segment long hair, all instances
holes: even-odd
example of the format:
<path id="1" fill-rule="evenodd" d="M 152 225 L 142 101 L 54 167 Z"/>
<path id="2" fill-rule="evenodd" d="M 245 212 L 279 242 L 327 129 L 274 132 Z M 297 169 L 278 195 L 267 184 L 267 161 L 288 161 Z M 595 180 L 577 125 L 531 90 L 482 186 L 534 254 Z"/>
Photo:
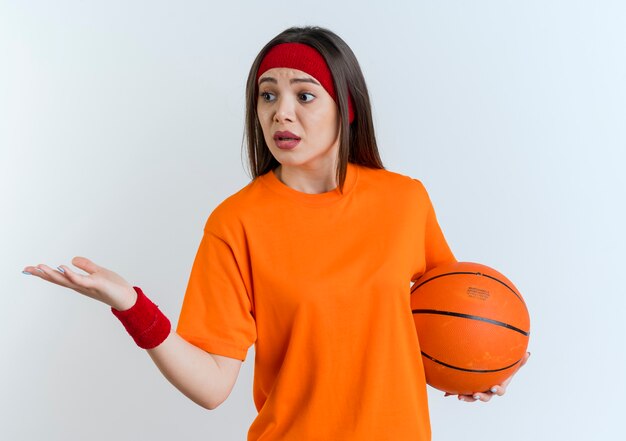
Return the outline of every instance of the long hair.
<path id="1" fill-rule="evenodd" d="M 332 75 L 340 118 L 339 148 L 336 174 L 339 190 L 343 192 L 348 162 L 362 165 L 371 168 L 384 169 L 378 150 L 374 130 L 370 101 L 364 77 L 354 53 L 342 39 L 330 30 L 324 28 L 307 26 L 308 27 L 292 27 L 280 33 L 264 46 L 255 59 L 249 73 L 246 86 L 246 113 L 245 132 L 250 170 L 253 179 L 266 173 L 277 167 L 279 163 L 271 153 L 265 141 L 257 113 L 258 87 L 256 78 L 259 67 L 267 52 L 276 45 L 284 43 L 301 43 L 311 46 L 319 52 L 326 62 Z M 349 124 L 348 109 L 348 93 L 352 99 L 354 118 L 353 122 Z"/>

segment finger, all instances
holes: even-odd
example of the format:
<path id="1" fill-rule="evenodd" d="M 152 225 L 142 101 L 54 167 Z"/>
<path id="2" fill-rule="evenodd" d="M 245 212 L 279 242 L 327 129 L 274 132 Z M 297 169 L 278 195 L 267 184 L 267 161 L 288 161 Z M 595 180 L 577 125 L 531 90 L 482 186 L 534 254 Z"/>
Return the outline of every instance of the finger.
<path id="1" fill-rule="evenodd" d="M 81 287 L 88 288 L 92 287 L 92 280 L 87 276 L 77 273 L 73 271 L 68 267 L 64 265 L 60 265 L 58 268 L 63 271 L 64 276 L 74 285 Z"/>
<path id="2" fill-rule="evenodd" d="M 61 286 L 69 287 L 70 282 L 61 271 L 54 270 L 46 265 L 42 264 L 38 264 L 35 268 L 39 273 L 38 275 L 43 279 Z"/>
<path id="3" fill-rule="evenodd" d="M 79 256 L 75 256 L 71 261 L 73 265 L 83 270 L 89 274 L 93 274 L 101 268 L 93 262 L 87 258 Z"/>
<path id="4" fill-rule="evenodd" d="M 469 402 L 473 402 L 478 401 L 476 400 L 478 399 L 471 395 L 458 395 L 458 399 L 461 401 Z"/>
<path id="5" fill-rule="evenodd" d="M 43 270 L 33 266 L 28 266 L 24 268 L 23 273 L 27 273 L 34 276 L 40 277 L 43 272 Z"/>
<path id="6" fill-rule="evenodd" d="M 503 383 L 502 385 L 498 385 L 494 386 L 490 389 L 490 392 L 494 395 L 502 396 L 503 395 L 506 393 L 506 385 Z"/>
<path id="7" fill-rule="evenodd" d="M 492 398 L 493 394 L 490 392 L 484 392 L 482 393 L 474 393 L 473 396 L 474 400 L 485 402 L 487 402 Z"/>
<path id="8" fill-rule="evenodd" d="M 512 374 L 512 375 L 505 380 L 499 385 L 495 385 L 490 388 L 490 392 L 499 396 L 501 396 L 505 394 L 507 388 L 513 377 L 515 373 Z"/>

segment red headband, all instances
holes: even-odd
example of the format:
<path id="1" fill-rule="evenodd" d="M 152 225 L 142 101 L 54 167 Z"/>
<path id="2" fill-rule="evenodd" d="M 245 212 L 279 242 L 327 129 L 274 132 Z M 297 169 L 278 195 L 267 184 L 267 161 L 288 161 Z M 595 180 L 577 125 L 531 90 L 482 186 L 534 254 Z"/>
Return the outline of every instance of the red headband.
<path id="1" fill-rule="evenodd" d="M 296 69 L 307 73 L 317 79 L 320 83 L 333 99 L 337 103 L 336 93 L 334 88 L 332 75 L 328 66 L 321 54 L 314 48 L 305 44 L 299 43 L 283 43 L 272 47 L 266 54 L 259 67 L 256 80 L 258 80 L 263 73 L 270 69 L 281 67 Z M 348 94 L 348 105 L 349 121 L 351 124 L 354 118 L 352 100 L 350 94 Z"/>

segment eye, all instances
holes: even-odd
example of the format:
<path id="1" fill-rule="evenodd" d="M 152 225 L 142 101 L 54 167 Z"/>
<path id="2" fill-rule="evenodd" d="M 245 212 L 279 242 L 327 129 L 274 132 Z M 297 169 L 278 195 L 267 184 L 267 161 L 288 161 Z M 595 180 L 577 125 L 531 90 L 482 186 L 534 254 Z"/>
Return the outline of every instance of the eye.
<path id="1" fill-rule="evenodd" d="M 266 102 L 271 102 L 275 100 L 275 96 L 273 93 L 269 92 L 262 92 L 258 95 Z"/>
<path id="2" fill-rule="evenodd" d="M 300 101 L 305 102 L 309 102 L 315 99 L 315 95 L 306 92 L 304 93 L 299 94 L 299 97 Z"/>

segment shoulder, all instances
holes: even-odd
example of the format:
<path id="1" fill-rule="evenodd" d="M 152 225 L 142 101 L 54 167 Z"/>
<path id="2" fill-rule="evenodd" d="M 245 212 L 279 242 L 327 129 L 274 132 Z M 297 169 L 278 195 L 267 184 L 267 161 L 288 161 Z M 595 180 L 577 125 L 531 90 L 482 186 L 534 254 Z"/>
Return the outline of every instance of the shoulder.
<path id="1" fill-rule="evenodd" d="M 361 167 L 361 173 L 364 178 L 363 180 L 374 186 L 381 188 L 384 192 L 392 192 L 395 194 L 405 194 L 412 198 L 420 198 L 429 197 L 424 185 L 421 180 L 411 176 L 385 169 L 376 169 Z"/>
<path id="2" fill-rule="evenodd" d="M 249 216 L 253 207 L 258 206 L 260 200 L 262 197 L 260 188 L 258 178 L 251 181 L 245 186 L 235 193 L 226 198 L 213 209 L 206 222 L 204 230 L 205 232 L 209 231 L 219 236 L 224 237 L 225 233 L 229 230 L 237 229 L 237 226 L 242 224 L 244 217 Z"/>

